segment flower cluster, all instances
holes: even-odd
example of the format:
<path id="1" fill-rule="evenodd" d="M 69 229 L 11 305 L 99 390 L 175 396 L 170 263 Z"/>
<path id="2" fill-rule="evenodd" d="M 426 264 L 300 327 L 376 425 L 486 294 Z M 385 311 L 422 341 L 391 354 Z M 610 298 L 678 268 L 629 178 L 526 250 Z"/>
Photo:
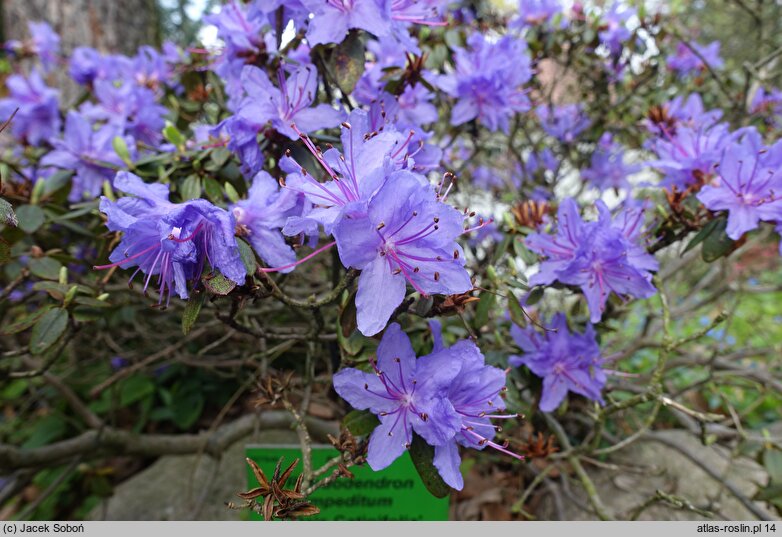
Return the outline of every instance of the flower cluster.
<path id="1" fill-rule="evenodd" d="M 510 365 L 517 367 L 523 365 L 537 376 L 543 378 L 543 385 L 539 408 L 544 412 L 551 412 L 561 404 L 568 392 L 573 392 L 599 402 L 603 403 L 601 392 L 606 382 L 606 373 L 602 368 L 604 361 L 601 355 L 593 326 L 588 323 L 583 333 L 570 332 L 564 314 L 557 314 L 542 333 L 529 326 L 523 329 L 516 325 L 511 326 L 511 335 L 516 345 L 524 351 L 524 355 L 512 355 L 509 360 Z"/>
<path id="2" fill-rule="evenodd" d="M 469 50 L 460 48 L 455 49 L 455 73 L 438 77 L 438 83 L 442 90 L 458 100 L 452 111 L 451 120 L 452 125 L 459 125 L 475 119 L 492 131 L 501 130 L 507 134 L 509 130 L 509 120 L 513 114 L 530 110 L 530 102 L 523 87 L 531 78 L 532 70 L 524 41 L 508 35 L 496 42 L 491 42 L 479 33 L 475 33 L 468 40 Z"/>
<path id="3" fill-rule="evenodd" d="M 640 171 L 642 167 L 638 164 L 625 164 L 624 159 L 624 150 L 619 144 L 615 142 L 611 133 L 605 133 L 600 139 L 592 156 L 590 167 L 581 171 L 581 176 L 592 186 L 602 191 L 610 189 L 627 189 L 631 186 L 628 181 L 628 177 Z"/>
<path id="4" fill-rule="evenodd" d="M 718 69 L 722 67 L 723 61 L 720 55 L 720 41 L 713 41 L 707 45 L 703 45 L 696 43 L 685 43 L 681 42 L 677 44 L 675 53 L 667 58 L 667 67 L 681 76 L 685 76 L 694 73 L 699 73 L 709 68 L 714 69 Z"/>
<path id="5" fill-rule="evenodd" d="M 639 298 L 648 298 L 657 292 L 651 283 L 652 271 L 657 271 L 658 263 L 640 244 L 644 213 L 642 209 L 626 209 L 614 217 L 602 201 L 596 202 L 599 218 L 595 221 L 585 221 L 580 217 L 578 206 L 573 199 L 567 198 L 561 203 L 557 215 L 558 227 L 556 235 L 552 236 L 544 233 L 536 233 L 528 236 L 525 241 L 529 250 L 548 257 L 541 263 L 539 272 L 530 278 L 529 285 L 549 285 L 555 281 L 580 287 L 588 303 L 591 323 L 600 322 L 608 297 L 612 292 L 620 296 L 627 295 Z"/>
<path id="6" fill-rule="evenodd" d="M 378 416 L 380 423 L 370 435 L 367 460 L 372 470 L 380 470 L 388 466 L 411 446 L 414 432 L 435 448 L 434 464 L 447 484 L 460 490 L 463 486 L 458 445 L 479 449 L 489 446 L 521 459 L 494 441 L 496 430 L 489 419 L 516 417 L 499 413 L 506 407 L 500 396 L 505 386 L 505 372 L 495 367 L 486 365 L 484 357 L 474 343 L 465 339 L 446 349 L 438 337 L 432 354 L 417 358 L 409 339 L 397 323 L 391 323 L 386 330 L 377 351 L 377 361 L 372 363 L 373 374 L 353 368 L 343 369 L 334 376 L 334 387 L 338 394 L 356 409 L 369 410 Z"/>
<path id="7" fill-rule="evenodd" d="M 145 276 L 143 288 L 145 292 L 155 275 L 159 289 L 159 304 L 166 295 L 166 305 L 170 300 L 170 295 L 175 292 L 183 299 L 188 297 L 188 281 L 197 281 L 201 275 L 206 261 L 223 275 L 238 284 L 244 283 L 246 270 L 242 261 L 234 232 L 236 223 L 232 214 L 201 199 L 176 204 L 169 201 L 168 186 L 160 184 L 146 184 L 137 176 L 127 172 L 119 172 L 114 179 L 114 187 L 133 196 L 123 197 L 114 202 L 105 197 L 101 198 L 100 209 L 107 217 L 106 226 L 112 231 L 123 232 L 122 239 L 109 257 L 111 264 L 95 267 L 100 270 L 117 266 L 122 268 L 137 267 L 130 281 L 141 271 Z"/>
<path id="8" fill-rule="evenodd" d="M 726 233 L 732 239 L 737 240 L 745 233 L 758 227 L 759 221 L 767 221 L 782 224 L 782 140 L 770 147 L 764 147 L 757 131 L 748 131 L 730 150 L 724 152 L 716 172 L 716 176 L 713 182 L 704 186 L 697 196 L 706 208 L 713 211 L 728 211 Z"/>

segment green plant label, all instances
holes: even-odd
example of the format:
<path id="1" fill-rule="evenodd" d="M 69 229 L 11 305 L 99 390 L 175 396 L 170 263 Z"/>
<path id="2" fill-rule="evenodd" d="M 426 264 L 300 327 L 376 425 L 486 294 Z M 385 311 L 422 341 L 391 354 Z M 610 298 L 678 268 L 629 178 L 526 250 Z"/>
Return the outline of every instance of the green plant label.
<path id="1" fill-rule="evenodd" d="M 328 486 L 317 490 L 309 497 L 309 501 L 320 509 L 320 515 L 304 518 L 300 520 L 343 521 L 367 520 L 371 521 L 396 520 L 430 521 L 448 520 L 449 504 L 448 498 L 437 498 L 428 492 L 417 472 L 409 455 L 405 453 L 386 469 L 375 473 L 367 464 L 348 468 L 355 476 L 351 479 L 343 477 Z M 283 469 L 296 458 L 301 458 L 301 448 L 292 446 L 253 445 L 246 448 L 246 456 L 256 462 L 268 477 L 272 476 L 276 463 L 283 456 Z M 312 463 L 315 470 L 339 454 L 332 446 L 312 446 Z M 247 466 L 248 490 L 258 486 L 251 469 Z M 292 486 L 302 467 L 301 461 L 288 481 L 288 486 Z M 254 520 L 262 520 L 261 516 L 253 513 L 250 518 Z M 331 475 L 329 470 L 321 478 Z"/>

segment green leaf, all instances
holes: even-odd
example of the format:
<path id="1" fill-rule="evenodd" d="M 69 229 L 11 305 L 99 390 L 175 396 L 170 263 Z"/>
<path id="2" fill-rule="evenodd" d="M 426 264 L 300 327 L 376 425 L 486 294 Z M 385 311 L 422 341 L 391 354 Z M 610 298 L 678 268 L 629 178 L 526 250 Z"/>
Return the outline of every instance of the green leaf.
<path id="1" fill-rule="evenodd" d="M 510 316 L 512 321 L 516 324 L 523 328 L 527 326 L 527 317 L 524 312 L 521 306 L 519 301 L 513 292 L 509 290 L 508 295 L 508 304 Z"/>
<path id="2" fill-rule="evenodd" d="M 208 198 L 214 203 L 218 204 L 223 202 L 224 198 L 222 190 L 218 182 L 214 179 L 210 177 L 205 177 L 203 181 L 204 190 Z"/>
<path id="3" fill-rule="evenodd" d="M 211 160 L 220 168 L 225 165 L 227 161 L 231 158 L 232 154 L 229 150 L 223 147 L 219 147 L 212 150 L 210 156 Z"/>
<path id="4" fill-rule="evenodd" d="M 31 259 L 28 266 L 32 274 L 42 279 L 57 281 L 59 278 L 60 270 L 62 266 L 58 261 L 50 257 L 43 257 L 39 258 L 35 258 Z"/>
<path id="5" fill-rule="evenodd" d="M 0 223 L 10 226 L 15 227 L 19 224 L 16 216 L 10 203 L 0 197 Z"/>
<path id="6" fill-rule="evenodd" d="M 250 246 L 242 239 L 237 239 L 240 255 L 248 276 L 254 276 L 257 265 L 254 252 Z"/>
<path id="7" fill-rule="evenodd" d="M 185 306 L 182 319 L 182 330 L 184 335 L 186 335 L 190 332 L 198 317 L 206 298 L 206 293 L 199 292 L 192 293 Z"/>
<path id="8" fill-rule="evenodd" d="M 68 320 L 68 312 L 60 308 L 55 308 L 48 311 L 37 321 L 33 328 L 29 346 L 31 353 L 35 355 L 43 353 L 51 347 L 60 338 L 67 328 Z"/>
<path id="9" fill-rule="evenodd" d="M 364 46 L 357 31 L 351 31 L 347 38 L 333 49 L 328 62 L 338 87 L 345 93 L 351 93 L 362 75 L 365 67 L 365 53 Z"/>
<path id="10" fill-rule="evenodd" d="M 702 259 L 706 262 L 710 263 L 730 253 L 734 247 L 734 241 L 728 237 L 725 231 L 727 224 L 727 218 L 719 218 L 713 231 L 704 239 L 701 252 Z"/>
<path id="11" fill-rule="evenodd" d="M 45 198 L 67 185 L 74 173 L 72 170 L 59 170 L 54 173 L 45 180 L 43 187 L 42 197 Z"/>
<path id="12" fill-rule="evenodd" d="M 7 336 L 21 332 L 33 326 L 43 315 L 55 306 L 50 305 L 46 305 L 39 309 L 38 309 L 16 321 L 3 327 L 0 335 Z"/>
<path id="13" fill-rule="evenodd" d="M 201 279 L 202 282 L 208 291 L 214 294 L 222 296 L 229 294 L 237 285 L 236 283 L 230 280 L 218 272 L 210 274 L 204 274 Z"/>
<path id="14" fill-rule="evenodd" d="M 526 300 L 525 304 L 530 307 L 538 303 L 544 295 L 545 289 L 543 286 L 539 286 L 533 288 L 529 293 Z"/>
<path id="15" fill-rule="evenodd" d="M 715 230 L 718 225 L 720 219 L 714 219 L 707 223 L 696 235 L 688 244 L 682 253 L 685 253 L 693 248 L 702 242 Z"/>
<path id="16" fill-rule="evenodd" d="M 61 416 L 54 414 L 50 414 L 35 422 L 30 437 L 21 445 L 22 449 L 32 449 L 46 445 L 63 436 L 67 430 L 67 421 Z"/>
<path id="17" fill-rule="evenodd" d="M 434 453 L 434 447 L 431 446 L 417 434 L 413 433 L 413 440 L 409 450 L 411 458 L 417 471 L 428 491 L 437 498 L 444 498 L 449 494 L 451 489 L 443 480 L 433 463 Z"/>
<path id="18" fill-rule="evenodd" d="M 172 420 L 180 429 L 185 430 L 190 428 L 198 419 L 201 415 L 204 407 L 205 401 L 204 396 L 202 392 L 191 391 L 181 395 L 177 394 L 174 398 L 171 408 L 172 414 Z"/>
<path id="19" fill-rule="evenodd" d="M 132 404 L 154 393 L 155 389 L 154 383 L 147 377 L 135 375 L 128 378 L 122 383 L 120 394 L 120 406 L 124 407 Z"/>
<path id="20" fill-rule="evenodd" d="M 126 140 L 120 136 L 115 136 L 112 141 L 112 146 L 114 150 L 120 158 L 126 165 L 131 166 L 132 162 Z"/>
<path id="21" fill-rule="evenodd" d="M 163 135 L 165 139 L 181 150 L 184 146 L 186 141 L 184 137 L 174 125 L 170 123 L 168 123 L 163 130 Z"/>
<path id="22" fill-rule="evenodd" d="M 182 183 L 180 189 L 180 194 L 183 200 L 186 201 L 199 198 L 201 195 L 202 190 L 200 177 L 196 175 L 189 175 Z"/>
<path id="23" fill-rule="evenodd" d="M 33 205 L 23 205 L 16 209 L 16 216 L 18 220 L 18 227 L 27 233 L 31 234 L 38 230 L 45 221 L 45 213 L 40 207 Z"/>
<path id="24" fill-rule="evenodd" d="M 496 302 L 496 294 L 494 293 L 485 291 L 480 294 L 479 299 L 480 299 L 475 313 L 474 326 L 477 329 L 487 325 L 489 320 L 489 314 Z"/>
<path id="25" fill-rule="evenodd" d="M 765 451 L 763 461 L 764 466 L 768 473 L 772 483 L 782 484 L 782 451 L 775 449 L 770 449 Z"/>
<path id="26" fill-rule="evenodd" d="M 237 203 L 241 198 L 239 194 L 236 190 L 234 186 L 229 182 L 224 182 L 224 189 L 225 193 L 229 200 L 233 203 Z"/>
<path id="27" fill-rule="evenodd" d="M 365 436 L 370 434 L 380 423 L 380 422 L 376 415 L 367 410 L 353 410 L 345 416 L 342 423 L 354 436 Z"/>

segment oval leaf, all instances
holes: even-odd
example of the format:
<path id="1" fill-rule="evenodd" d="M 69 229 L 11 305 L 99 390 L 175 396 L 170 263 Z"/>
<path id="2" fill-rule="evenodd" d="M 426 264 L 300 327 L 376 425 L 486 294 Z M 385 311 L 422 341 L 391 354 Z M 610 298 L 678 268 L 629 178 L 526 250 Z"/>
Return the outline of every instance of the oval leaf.
<path id="1" fill-rule="evenodd" d="M 62 335 L 67 327 L 68 319 L 68 314 L 66 310 L 59 308 L 48 311 L 38 320 L 33 328 L 29 347 L 32 354 L 41 354 L 50 348 Z"/>
<path id="2" fill-rule="evenodd" d="M 413 434 L 413 440 L 409 450 L 411 458 L 417 471 L 428 491 L 437 498 L 441 498 L 445 497 L 449 494 L 451 489 L 443 480 L 433 463 L 434 453 L 434 447 L 430 446 L 425 440 L 416 434 Z"/>

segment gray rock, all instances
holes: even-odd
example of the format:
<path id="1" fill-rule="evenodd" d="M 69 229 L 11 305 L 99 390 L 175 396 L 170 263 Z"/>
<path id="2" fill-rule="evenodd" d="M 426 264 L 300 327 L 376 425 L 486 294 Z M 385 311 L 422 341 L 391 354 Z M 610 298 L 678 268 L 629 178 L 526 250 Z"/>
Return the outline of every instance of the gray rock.
<path id="1" fill-rule="evenodd" d="M 298 444 L 298 438 L 295 432 L 290 430 L 266 430 L 238 442 L 226 450 L 219 461 L 207 456 L 165 456 L 118 486 L 111 497 L 94 508 L 88 516 L 88 520 L 240 520 L 247 516 L 246 512 L 230 510 L 224 504 L 229 501 L 240 502 L 235 493 L 246 489 L 246 478 L 245 445 L 249 443 L 274 444 Z"/>
<path id="2" fill-rule="evenodd" d="M 753 460 L 741 456 L 733 458 L 724 448 L 703 446 L 695 436 L 684 431 L 655 432 L 696 455 L 700 461 L 721 477 L 721 481 L 716 480 L 678 450 L 662 443 L 647 439 L 642 439 L 611 455 L 606 465 L 599 467 L 584 463 L 585 469 L 593 481 L 600 497 L 609 512 L 619 519 L 628 519 L 636 508 L 654 496 L 658 489 L 666 494 L 686 499 L 694 506 L 714 513 L 714 518 L 707 518 L 689 510 L 681 510 L 662 502 L 653 503 L 641 512 L 638 520 L 756 520 L 756 516 L 723 486 L 727 481 L 745 496 L 750 499 L 760 487 L 767 483 L 768 477 L 764 469 Z M 570 498 L 563 494 L 564 520 L 593 520 L 597 517 L 590 511 L 588 499 L 576 477 L 570 477 Z M 538 514 L 542 519 L 556 519 L 553 504 L 548 497 L 543 508 Z M 757 507 L 770 515 L 776 513 L 763 502 L 754 502 Z"/>

